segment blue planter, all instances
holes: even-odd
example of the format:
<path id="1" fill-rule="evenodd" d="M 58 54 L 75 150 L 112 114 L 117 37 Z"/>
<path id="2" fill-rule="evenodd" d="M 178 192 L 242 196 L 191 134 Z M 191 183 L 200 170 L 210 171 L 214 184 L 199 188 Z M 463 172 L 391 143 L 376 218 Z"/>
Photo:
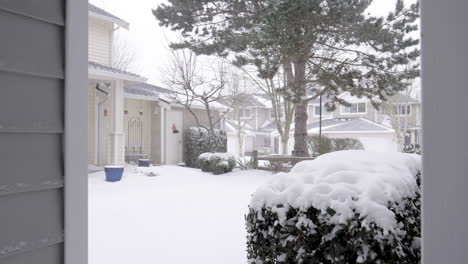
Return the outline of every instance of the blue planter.
<path id="1" fill-rule="evenodd" d="M 124 167 L 122 166 L 105 166 L 104 168 L 106 176 L 106 181 L 111 182 L 113 182 L 120 181 L 123 175 Z"/>
<path id="2" fill-rule="evenodd" d="M 138 166 L 141 167 L 149 167 L 150 165 L 150 160 L 148 159 L 139 159 L 138 162 Z"/>

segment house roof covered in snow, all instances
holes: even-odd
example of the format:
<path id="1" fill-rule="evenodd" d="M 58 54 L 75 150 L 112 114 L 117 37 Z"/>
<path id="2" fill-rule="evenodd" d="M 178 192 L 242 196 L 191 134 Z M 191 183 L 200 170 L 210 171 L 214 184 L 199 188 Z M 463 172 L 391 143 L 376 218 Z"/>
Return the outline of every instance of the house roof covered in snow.
<path id="1" fill-rule="evenodd" d="M 374 122 L 365 118 L 332 118 L 328 119 L 322 119 L 322 132 L 325 133 L 394 133 L 394 129 L 390 127 Z M 320 124 L 318 121 L 307 124 L 307 130 L 309 134 L 318 133 Z M 272 123 L 262 128 L 262 131 L 270 131 L 277 134 L 275 123 Z M 294 129 L 294 124 L 291 124 L 291 133 Z"/>
<path id="2" fill-rule="evenodd" d="M 367 132 L 384 132 L 392 133 L 395 131 L 391 128 L 383 125 L 372 121 L 365 118 L 332 118 L 322 120 L 322 132 L 328 132 L 332 133 L 337 132 L 351 132 L 355 133 L 360 132 L 364 133 Z M 318 132 L 320 123 L 319 121 L 308 124 L 307 128 L 309 133 Z"/>
<path id="3" fill-rule="evenodd" d="M 223 104 L 229 107 L 235 103 L 237 105 L 243 107 L 254 107 L 267 108 L 271 108 L 271 101 L 263 96 L 257 95 L 259 94 L 253 94 L 244 93 L 233 96 L 228 96 L 224 98 L 224 99 L 220 101 Z"/>
<path id="4" fill-rule="evenodd" d="M 125 92 L 127 97 L 132 97 L 137 99 L 148 100 L 161 100 L 167 103 L 175 103 L 171 95 L 174 92 L 168 89 L 164 88 L 154 85 L 146 83 L 132 83 L 125 86 Z M 225 105 L 215 102 L 209 104 L 215 109 L 221 110 L 222 109 L 227 109 Z M 193 107 L 200 108 L 204 107 L 202 103 L 197 101 L 193 101 L 192 104 Z"/>
<path id="5" fill-rule="evenodd" d="M 226 120 L 225 125 L 225 131 L 228 133 L 237 133 L 237 132 L 242 125 L 243 127 L 244 133 L 247 135 L 251 136 L 255 135 L 255 133 L 256 131 L 250 126 L 246 123 L 244 121 L 240 126 L 236 120 Z"/>
<path id="6" fill-rule="evenodd" d="M 92 77 L 98 77 L 112 79 L 121 79 L 129 81 L 138 82 L 145 82 L 147 79 L 137 74 L 122 70 L 101 64 L 94 62 L 88 62 L 88 74 Z"/>
<path id="7" fill-rule="evenodd" d="M 418 104 L 421 102 L 411 97 L 398 93 L 396 94 L 387 99 L 392 101 L 391 102 L 403 104 L 409 103 L 410 104 Z M 347 92 L 340 94 L 340 98 L 345 100 L 351 103 L 369 101 L 369 99 L 365 97 L 361 98 L 355 97 L 357 96 L 353 96 L 348 92 Z M 315 98 L 315 99 L 310 101 L 311 104 L 317 104 L 321 103 L 319 98 Z M 324 103 L 327 101 L 326 96 L 322 96 L 322 103 Z"/>
<path id="8" fill-rule="evenodd" d="M 160 97 L 161 92 L 162 93 L 166 93 L 170 92 L 170 90 L 157 86 L 146 83 L 130 83 L 132 84 L 127 84 L 124 88 L 125 93 L 127 97 L 133 97 L 138 99 L 157 100 L 162 100 L 168 102 L 170 102 L 168 100 Z"/>
<path id="9" fill-rule="evenodd" d="M 126 21 L 92 4 L 88 4 L 88 12 L 89 16 L 97 18 L 103 20 L 108 21 L 123 27 L 127 29 L 129 28 L 129 23 Z"/>

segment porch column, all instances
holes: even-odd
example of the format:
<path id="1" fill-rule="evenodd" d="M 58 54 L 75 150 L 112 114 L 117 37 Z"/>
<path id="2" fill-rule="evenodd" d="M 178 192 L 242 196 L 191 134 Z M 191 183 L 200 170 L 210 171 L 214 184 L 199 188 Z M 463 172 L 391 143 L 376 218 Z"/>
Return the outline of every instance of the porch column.
<path id="1" fill-rule="evenodd" d="M 165 145 L 166 138 L 165 137 L 166 130 L 165 119 L 165 111 L 166 111 L 165 107 L 161 106 L 160 107 L 160 135 L 161 147 L 160 152 L 161 150 L 160 160 L 161 164 L 165 164 L 165 158 L 166 154 Z"/>
<path id="2" fill-rule="evenodd" d="M 110 115 L 111 121 L 110 144 L 110 161 L 112 165 L 124 165 L 124 132 L 123 128 L 124 114 L 124 90 L 123 86 L 124 86 L 123 80 L 117 80 L 112 82 L 112 88 L 110 94 L 110 109 L 111 107 Z"/>

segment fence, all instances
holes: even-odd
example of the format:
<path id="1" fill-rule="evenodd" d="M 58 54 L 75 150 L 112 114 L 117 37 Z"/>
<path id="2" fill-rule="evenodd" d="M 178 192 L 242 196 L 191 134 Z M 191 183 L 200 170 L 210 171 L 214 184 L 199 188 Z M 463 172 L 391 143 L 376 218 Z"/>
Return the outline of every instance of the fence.
<path id="1" fill-rule="evenodd" d="M 289 155 L 266 155 L 262 156 L 258 155 L 258 151 L 254 150 L 252 153 L 252 157 L 253 167 L 256 169 L 272 171 L 278 172 L 282 171 L 283 172 L 289 172 L 293 166 L 297 163 L 301 161 L 308 160 L 312 160 L 316 157 L 297 157 Z M 269 165 L 262 164 L 258 161 L 267 161 Z"/>

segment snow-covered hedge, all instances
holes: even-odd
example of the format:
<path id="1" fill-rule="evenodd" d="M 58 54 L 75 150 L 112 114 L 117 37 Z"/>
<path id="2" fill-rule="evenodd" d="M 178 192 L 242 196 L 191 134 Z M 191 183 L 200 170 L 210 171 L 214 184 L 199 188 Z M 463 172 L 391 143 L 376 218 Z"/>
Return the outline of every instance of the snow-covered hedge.
<path id="1" fill-rule="evenodd" d="M 419 155 L 399 153 L 377 153 L 355 150 L 325 154 L 312 161 L 304 161 L 297 164 L 289 174 L 280 174 L 268 184 L 259 188 L 253 195 L 246 218 L 248 235 L 248 255 L 249 263 L 263 264 L 292 263 L 353 264 L 355 263 L 406 264 L 420 263 L 421 254 L 420 183 L 421 160 Z"/>
<path id="2" fill-rule="evenodd" d="M 202 169 L 202 171 L 207 172 L 211 172 L 216 175 L 231 172 L 235 166 L 235 156 L 229 153 L 202 153 L 197 160 L 197 167 Z"/>
<path id="3" fill-rule="evenodd" d="M 355 138 L 330 138 L 322 134 L 321 141 L 319 135 L 313 135 L 308 137 L 308 145 L 311 152 L 317 155 L 320 155 L 332 152 L 346 150 L 364 150 L 364 145 L 359 139 Z"/>
<path id="4" fill-rule="evenodd" d="M 190 127 L 184 134 L 184 161 L 187 167 L 197 167 L 197 159 L 200 154 L 207 152 L 227 152 L 227 138 L 225 132 L 220 130 L 215 130 L 215 137 L 209 137 L 207 129 L 199 127 Z"/>

